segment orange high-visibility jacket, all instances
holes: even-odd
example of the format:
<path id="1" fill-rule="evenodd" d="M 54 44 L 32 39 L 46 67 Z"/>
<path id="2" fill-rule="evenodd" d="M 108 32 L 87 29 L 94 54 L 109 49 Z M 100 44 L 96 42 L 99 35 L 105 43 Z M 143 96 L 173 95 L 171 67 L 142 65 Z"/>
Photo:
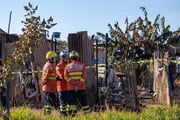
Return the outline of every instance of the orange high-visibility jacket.
<path id="1" fill-rule="evenodd" d="M 52 63 L 48 62 L 47 61 L 43 68 L 42 80 L 43 86 L 42 87 L 42 91 L 47 92 L 53 93 L 57 92 L 57 85 L 56 76 L 56 72 L 55 68 Z"/>
<path id="2" fill-rule="evenodd" d="M 56 67 L 56 72 L 59 78 L 63 80 L 60 81 L 57 81 L 57 91 L 59 92 L 68 90 L 67 89 L 67 83 L 65 79 L 64 78 L 64 70 L 67 64 L 68 63 L 60 62 Z"/>
<path id="3" fill-rule="evenodd" d="M 64 73 L 65 80 L 66 80 L 68 84 L 67 83 L 68 87 L 68 90 L 85 90 L 86 88 L 85 84 L 85 80 L 87 75 L 87 70 L 85 66 L 83 66 L 85 65 L 79 62 L 80 61 L 73 60 L 71 64 L 70 62 L 65 68 Z"/>

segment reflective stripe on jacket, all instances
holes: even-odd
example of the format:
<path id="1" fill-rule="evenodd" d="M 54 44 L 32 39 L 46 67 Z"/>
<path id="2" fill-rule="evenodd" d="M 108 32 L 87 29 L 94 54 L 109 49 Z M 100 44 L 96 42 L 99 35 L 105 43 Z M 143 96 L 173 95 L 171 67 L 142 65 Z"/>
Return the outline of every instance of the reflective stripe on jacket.
<path id="1" fill-rule="evenodd" d="M 60 81 L 57 81 L 57 91 L 59 92 L 68 90 L 67 89 L 67 83 L 65 79 L 64 78 L 64 70 L 67 64 L 68 63 L 60 62 L 56 67 L 56 72 L 59 78 L 63 80 Z"/>
<path id="2" fill-rule="evenodd" d="M 85 80 L 87 75 L 86 71 L 87 72 L 86 68 L 85 68 L 84 64 L 80 63 L 79 61 L 73 60 L 72 63 L 68 64 L 65 69 L 64 71 L 64 75 L 65 79 L 68 83 L 68 90 L 84 90 L 86 89 L 85 84 Z"/>
<path id="3" fill-rule="evenodd" d="M 42 78 L 42 82 L 44 83 L 42 87 L 42 91 L 48 92 L 52 93 L 57 92 L 57 86 L 56 75 L 56 71 L 54 66 L 50 62 L 46 62 L 46 63 L 43 68 Z"/>

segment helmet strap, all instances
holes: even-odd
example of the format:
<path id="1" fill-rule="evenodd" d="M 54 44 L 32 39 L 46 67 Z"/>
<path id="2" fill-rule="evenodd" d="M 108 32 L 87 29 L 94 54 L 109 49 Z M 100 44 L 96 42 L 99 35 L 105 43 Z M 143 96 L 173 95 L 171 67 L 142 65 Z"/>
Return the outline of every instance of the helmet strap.
<path id="1" fill-rule="evenodd" d="M 53 60 L 53 58 L 51 58 L 47 60 L 49 61 L 47 62 L 54 63 Z"/>

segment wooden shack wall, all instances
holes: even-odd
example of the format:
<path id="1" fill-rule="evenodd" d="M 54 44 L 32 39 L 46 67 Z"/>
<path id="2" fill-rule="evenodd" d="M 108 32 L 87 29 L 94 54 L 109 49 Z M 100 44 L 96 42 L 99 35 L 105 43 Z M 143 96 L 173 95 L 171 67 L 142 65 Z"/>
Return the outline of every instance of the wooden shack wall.
<path id="1" fill-rule="evenodd" d="M 34 63 L 35 71 L 42 71 L 42 69 L 47 60 L 46 59 L 45 57 L 47 52 L 51 49 L 50 46 L 50 45 L 47 40 L 42 40 L 44 41 L 41 41 L 38 47 L 39 48 L 34 49 L 33 53 L 34 59 Z M 41 87 L 38 83 L 42 80 L 41 79 L 42 72 L 37 72 L 39 73 L 35 73 L 36 83 L 35 81 L 36 89 L 38 90 L 36 90 L 38 94 L 37 93 L 36 100 L 38 102 L 40 102 L 37 104 L 42 105 L 43 101 L 43 97 L 44 97 L 42 92 Z"/>
<path id="2" fill-rule="evenodd" d="M 0 42 L 1 46 L 0 44 L 0 50 L 1 56 L 0 56 L 4 61 L 6 57 L 5 51 L 6 52 L 5 50 L 6 48 L 6 37 L 7 39 L 6 35 L 7 36 L 5 32 L 0 29 L 0 35 L 1 39 L 0 37 L 1 41 L 0 40 L 1 44 Z"/>
<path id="3" fill-rule="evenodd" d="M 47 40 L 42 40 L 37 48 L 33 49 L 33 57 L 34 61 L 33 62 L 35 71 L 40 71 L 37 73 L 35 73 L 35 79 L 36 91 L 32 91 L 28 88 L 24 86 L 24 83 L 20 82 L 22 78 L 20 78 L 20 74 L 17 74 L 17 78 L 13 79 L 15 80 L 11 82 L 10 93 L 11 98 L 13 99 L 13 103 L 11 104 L 17 104 L 21 105 L 24 104 L 24 101 L 28 101 L 27 99 L 28 95 L 35 94 L 36 97 L 35 102 L 38 104 L 42 104 L 43 96 L 41 89 L 41 86 L 37 83 L 39 83 L 41 79 L 42 70 L 44 63 L 45 65 L 46 60 L 45 56 L 47 52 L 51 49 L 51 46 Z M 12 43 L 6 43 L 5 46 L 5 52 L 6 56 L 11 56 L 11 54 L 14 50 L 14 46 L 13 48 Z M 19 89 L 22 88 L 24 89 Z M 20 95 L 18 94 L 21 93 Z"/>
<path id="4" fill-rule="evenodd" d="M 88 36 L 86 31 L 82 31 L 84 32 L 81 32 L 69 34 L 68 39 L 68 50 L 70 51 L 74 50 L 78 52 L 80 56 L 80 61 L 83 63 L 87 66 L 94 66 L 94 63 L 93 58 L 94 60 L 93 53 L 93 45 L 94 41 L 88 39 Z M 88 96 L 89 104 L 93 104 L 95 103 L 97 98 L 96 99 L 97 93 L 97 83 L 95 79 L 95 72 L 94 68 L 88 68 L 87 71 L 87 77 L 86 84 Z"/>

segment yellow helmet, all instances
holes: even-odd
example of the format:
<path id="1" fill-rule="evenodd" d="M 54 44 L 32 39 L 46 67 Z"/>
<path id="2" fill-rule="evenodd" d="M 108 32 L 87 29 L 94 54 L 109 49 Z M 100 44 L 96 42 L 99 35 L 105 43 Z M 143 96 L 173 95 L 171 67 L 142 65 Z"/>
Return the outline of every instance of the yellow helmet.
<path id="1" fill-rule="evenodd" d="M 79 53 L 75 51 L 72 51 L 69 56 L 71 57 L 69 58 L 75 57 L 79 57 Z"/>
<path id="2" fill-rule="evenodd" d="M 57 56 L 57 53 L 53 51 L 48 51 L 46 55 L 46 59 L 49 59 Z"/>

